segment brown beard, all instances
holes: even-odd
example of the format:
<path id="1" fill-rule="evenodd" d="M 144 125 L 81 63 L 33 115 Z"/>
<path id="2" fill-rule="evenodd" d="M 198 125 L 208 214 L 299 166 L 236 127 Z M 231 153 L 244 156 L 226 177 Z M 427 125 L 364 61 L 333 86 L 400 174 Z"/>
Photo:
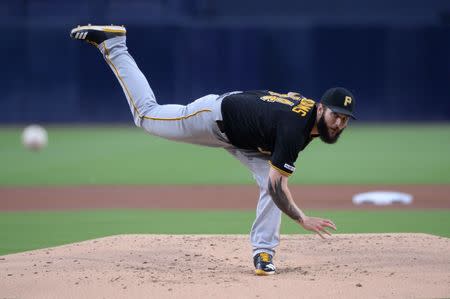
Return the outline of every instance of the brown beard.
<path id="1" fill-rule="evenodd" d="M 332 144 L 336 143 L 340 136 L 342 132 L 342 131 L 337 132 L 334 136 L 331 136 L 329 131 L 328 128 L 327 124 L 326 124 L 324 119 L 324 115 L 322 115 L 317 124 L 317 127 L 320 139 L 324 142 L 328 144 Z"/>

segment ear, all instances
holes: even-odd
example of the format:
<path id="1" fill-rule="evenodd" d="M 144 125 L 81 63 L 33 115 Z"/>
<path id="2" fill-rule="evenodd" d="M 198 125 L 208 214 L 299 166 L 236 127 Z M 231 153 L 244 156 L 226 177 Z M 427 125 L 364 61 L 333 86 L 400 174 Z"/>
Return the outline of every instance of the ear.
<path id="1" fill-rule="evenodd" d="M 324 111 L 324 106 L 320 103 L 318 103 L 317 108 L 317 119 L 318 119 L 323 115 Z"/>

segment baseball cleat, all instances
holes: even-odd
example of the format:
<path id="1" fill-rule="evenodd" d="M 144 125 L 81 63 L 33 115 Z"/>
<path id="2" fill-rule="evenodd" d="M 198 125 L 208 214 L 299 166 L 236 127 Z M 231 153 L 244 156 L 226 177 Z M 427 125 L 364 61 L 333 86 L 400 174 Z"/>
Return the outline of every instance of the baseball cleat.
<path id="1" fill-rule="evenodd" d="M 90 25 L 85 26 L 79 26 L 71 30 L 70 37 L 74 39 L 83 40 L 93 45 L 97 46 L 106 40 L 119 36 L 126 36 L 126 28 L 123 26 L 117 26 L 109 25 L 111 26 L 106 26 Z"/>
<path id="2" fill-rule="evenodd" d="M 270 275 L 274 274 L 276 269 L 272 261 L 272 255 L 269 254 L 264 252 L 261 252 L 254 256 L 255 275 L 262 276 Z"/>

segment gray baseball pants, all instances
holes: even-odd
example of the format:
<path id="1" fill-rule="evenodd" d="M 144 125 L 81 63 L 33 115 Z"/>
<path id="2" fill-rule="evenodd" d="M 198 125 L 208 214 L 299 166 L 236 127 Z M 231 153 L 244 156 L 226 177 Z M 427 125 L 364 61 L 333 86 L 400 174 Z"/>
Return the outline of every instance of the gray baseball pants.
<path id="1" fill-rule="evenodd" d="M 222 120 L 221 109 L 221 101 L 227 94 L 221 96 L 213 94 L 202 97 L 187 105 L 159 105 L 147 80 L 127 50 L 126 37 L 122 36 L 107 40 L 98 47 L 121 85 L 130 107 L 136 126 L 141 127 L 147 132 L 153 135 L 172 140 L 213 147 L 222 147 L 234 156 L 250 170 L 259 187 L 260 191 L 255 220 L 252 227 L 250 236 L 254 255 L 261 252 L 267 252 L 274 255 L 276 247 L 279 243 L 279 235 L 281 219 L 281 213 L 272 200 L 268 191 L 269 157 L 258 152 L 239 149 L 230 144 L 225 134 L 221 132 L 217 125 L 216 120 Z"/>

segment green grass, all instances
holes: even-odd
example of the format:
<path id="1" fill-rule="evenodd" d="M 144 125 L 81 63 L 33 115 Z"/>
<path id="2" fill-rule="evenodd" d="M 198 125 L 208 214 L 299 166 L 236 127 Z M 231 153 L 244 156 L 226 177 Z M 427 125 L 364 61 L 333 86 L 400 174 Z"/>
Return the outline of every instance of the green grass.
<path id="1" fill-rule="evenodd" d="M 253 180 L 248 170 L 224 150 L 171 142 L 145 134 L 143 130 L 133 127 L 97 127 L 48 127 L 50 146 L 40 153 L 27 152 L 20 144 L 20 128 L 0 128 L 0 186 L 49 185 L 124 184 L 252 184 Z M 351 126 L 344 134 L 336 145 L 326 145 L 317 139 L 298 157 L 296 174 L 291 178 L 291 183 L 304 184 L 450 184 L 450 124 L 434 125 L 409 125 L 371 126 Z"/>
<path id="2" fill-rule="evenodd" d="M 248 234 L 254 215 L 254 211 L 209 211 L 205 212 L 193 211 L 126 210 L 99 210 L 95 211 L 35 212 L 0 212 L 0 255 L 34 249 L 54 246 L 89 239 L 118 234 Z M 450 211 L 445 211 L 310 211 L 311 215 L 330 218 L 338 225 L 338 233 L 417 232 L 428 233 L 447 237 L 450 237 Z M 306 232 L 290 220 L 284 217 L 281 230 L 283 234 L 301 234 Z"/>
<path id="3" fill-rule="evenodd" d="M 252 176 L 246 168 L 222 149 L 214 149 L 167 141 L 147 135 L 140 129 L 133 127 L 50 127 L 48 128 L 50 145 L 40 153 L 27 152 L 20 144 L 21 128 L 0 128 L 0 187 L 11 186 L 35 186 L 119 184 L 253 184 Z M 450 124 L 434 125 L 407 125 L 382 126 L 356 125 L 349 128 L 335 146 L 325 145 L 317 139 L 298 157 L 296 174 L 291 178 L 291 183 L 300 184 L 450 184 Z M 135 233 L 158 234 L 248 234 L 254 215 L 254 211 L 209 211 L 205 212 L 181 211 L 128 210 L 94 210 L 88 211 L 34 212 L 0 212 L 0 254 L 4 254 L 58 245 L 110 235 Z M 420 232 L 450 237 L 450 210 L 434 211 L 320 211 L 311 214 L 333 219 L 338 225 L 339 233 Z M 306 233 L 286 217 L 283 222 L 282 233 Z"/>

